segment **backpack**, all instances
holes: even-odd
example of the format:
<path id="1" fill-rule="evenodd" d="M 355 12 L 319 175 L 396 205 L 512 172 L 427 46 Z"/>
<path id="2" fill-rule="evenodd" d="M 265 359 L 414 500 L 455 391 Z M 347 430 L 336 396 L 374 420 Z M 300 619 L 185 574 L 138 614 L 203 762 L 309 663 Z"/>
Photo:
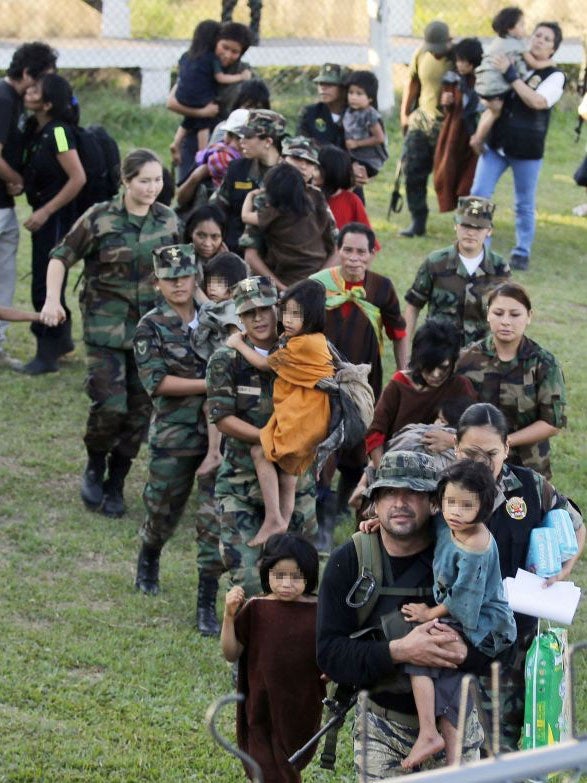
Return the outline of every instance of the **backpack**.
<path id="1" fill-rule="evenodd" d="M 76 127 L 75 132 L 78 154 L 88 180 L 77 197 L 78 216 L 95 204 L 112 199 L 118 193 L 120 182 L 121 159 L 118 144 L 101 125 L 91 125 L 86 128 Z"/>

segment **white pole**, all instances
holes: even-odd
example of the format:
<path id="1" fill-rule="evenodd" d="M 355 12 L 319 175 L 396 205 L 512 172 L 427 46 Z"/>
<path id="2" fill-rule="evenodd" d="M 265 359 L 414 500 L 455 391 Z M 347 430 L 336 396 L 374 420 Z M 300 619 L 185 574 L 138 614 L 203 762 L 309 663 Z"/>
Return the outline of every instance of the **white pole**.
<path id="1" fill-rule="evenodd" d="M 367 0 L 367 11 L 369 18 L 369 43 L 368 54 L 369 64 L 377 77 L 379 82 L 378 101 L 379 110 L 384 113 L 390 113 L 394 106 L 394 96 L 391 52 L 389 43 L 390 31 L 389 23 L 390 19 L 390 0 Z"/>

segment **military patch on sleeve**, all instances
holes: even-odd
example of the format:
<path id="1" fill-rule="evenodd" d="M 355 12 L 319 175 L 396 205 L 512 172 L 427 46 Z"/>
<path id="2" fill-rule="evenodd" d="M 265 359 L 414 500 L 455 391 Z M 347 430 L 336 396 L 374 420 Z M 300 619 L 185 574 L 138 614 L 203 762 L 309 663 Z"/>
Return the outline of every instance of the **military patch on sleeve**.
<path id="1" fill-rule="evenodd" d="M 149 342 L 145 337 L 140 339 L 136 340 L 135 344 L 136 354 L 139 359 L 143 359 L 148 355 Z"/>

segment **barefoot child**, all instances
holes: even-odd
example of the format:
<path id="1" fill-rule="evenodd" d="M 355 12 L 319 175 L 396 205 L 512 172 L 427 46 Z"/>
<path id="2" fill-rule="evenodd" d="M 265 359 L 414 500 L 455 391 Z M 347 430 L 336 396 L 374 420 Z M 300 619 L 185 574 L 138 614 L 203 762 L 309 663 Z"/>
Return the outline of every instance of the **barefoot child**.
<path id="1" fill-rule="evenodd" d="M 175 96 L 176 101 L 189 108 L 201 109 L 212 103 L 216 102 L 218 86 L 239 83 L 250 78 L 251 72 L 246 69 L 238 73 L 225 73 L 226 70 L 237 63 L 248 48 L 250 38 L 247 28 L 242 25 L 230 24 L 230 30 L 243 28 L 238 41 L 226 37 L 221 24 L 212 20 L 207 20 L 200 23 L 195 29 L 190 49 L 182 55 L 179 61 L 179 70 Z M 216 117 L 194 117 L 186 116 L 177 130 L 170 148 L 174 164 L 179 164 L 181 146 L 189 130 L 197 132 L 197 147 L 201 150 L 207 146 L 211 130 L 216 124 Z"/>
<path id="2" fill-rule="evenodd" d="M 191 331 L 191 344 L 196 355 L 207 362 L 213 352 L 224 344 L 227 337 L 234 332 L 239 331 L 239 322 L 231 292 L 232 287 L 247 277 L 247 268 L 245 262 L 234 253 L 226 252 L 218 255 L 207 262 L 204 268 L 203 292 L 199 287 L 196 291 L 196 299 L 200 304 L 197 327 Z M 196 471 L 196 476 L 204 476 L 214 473 L 221 463 L 222 455 L 220 450 L 222 437 L 215 424 L 208 419 L 208 405 L 207 400 L 204 404 L 204 412 L 206 416 L 208 433 L 208 450 L 206 456 Z"/>
<path id="3" fill-rule="evenodd" d="M 437 536 L 433 562 L 435 607 L 413 603 L 405 604 L 401 610 L 407 621 L 424 622 L 437 618 L 449 617 L 456 629 L 462 632 L 478 651 L 493 659 L 512 645 L 516 638 L 516 625 L 504 593 L 496 542 L 484 523 L 492 514 L 495 497 L 495 481 L 488 466 L 472 460 L 462 460 L 454 463 L 441 473 L 436 495 L 445 520 L 437 519 Z M 406 671 L 410 674 L 419 722 L 419 735 L 410 753 L 402 763 L 402 768 L 411 769 L 444 749 L 447 765 L 454 763 L 456 747 L 456 727 L 460 697 L 460 681 L 449 671 L 450 683 L 446 678 L 446 671 L 407 666 Z M 440 734 L 436 725 L 436 717 L 440 717 Z"/>
<path id="4" fill-rule="evenodd" d="M 378 80 L 372 72 L 356 70 L 350 73 L 346 80 L 348 108 L 344 112 L 342 119 L 345 135 L 345 145 L 354 161 L 364 166 L 369 177 L 374 177 L 378 173 L 389 156 L 385 144 L 385 132 L 381 116 L 377 110 Z"/>
<path id="5" fill-rule="evenodd" d="M 319 728 L 325 687 L 316 664 L 316 597 L 314 593 L 318 580 L 318 555 L 313 545 L 298 534 L 287 533 L 269 537 L 259 565 L 259 572 L 264 595 L 245 602 L 245 591 L 238 585 L 227 593 L 221 636 L 222 652 L 229 662 L 239 659 L 238 676 L 238 691 L 245 694 L 247 700 L 237 708 L 237 745 L 259 762 L 266 781 L 302 781 L 298 770 L 289 764 L 288 757 L 305 744 Z M 313 746 L 298 763 L 299 770 L 308 764 L 317 748 Z"/>
<path id="6" fill-rule="evenodd" d="M 281 347 L 267 357 L 262 357 L 247 345 L 240 334 L 233 334 L 226 344 L 237 349 L 251 365 L 261 370 L 273 369 L 277 376 L 273 392 L 274 411 L 266 426 L 260 431 L 261 445 L 251 446 L 251 455 L 255 466 L 265 505 L 265 519 L 256 536 L 247 543 L 252 547 L 264 543 L 271 534 L 286 531 L 293 511 L 297 478 L 313 464 L 317 445 L 326 437 L 330 421 L 330 404 L 327 392 L 314 388 L 320 379 L 334 376 L 333 360 L 323 333 L 325 322 L 325 289 L 321 283 L 311 280 L 303 280 L 287 289 L 281 301 L 281 317 L 284 329 Z"/>
<path id="7" fill-rule="evenodd" d="M 550 61 L 546 62 L 537 60 L 527 49 L 524 14 L 519 7 L 505 7 L 492 20 L 492 27 L 498 37 L 493 40 L 485 52 L 480 65 L 475 70 L 475 92 L 488 103 L 488 107 L 481 115 L 476 132 L 471 138 L 470 144 L 479 155 L 483 150 L 483 143 L 501 113 L 500 103 L 494 103 L 495 99 L 502 100 L 509 91 L 511 87 L 504 75 L 494 64 L 494 57 L 506 54 L 516 71 L 516 75 L 524 80 L 530 70 L 541 68 L 554 64 Z"/>

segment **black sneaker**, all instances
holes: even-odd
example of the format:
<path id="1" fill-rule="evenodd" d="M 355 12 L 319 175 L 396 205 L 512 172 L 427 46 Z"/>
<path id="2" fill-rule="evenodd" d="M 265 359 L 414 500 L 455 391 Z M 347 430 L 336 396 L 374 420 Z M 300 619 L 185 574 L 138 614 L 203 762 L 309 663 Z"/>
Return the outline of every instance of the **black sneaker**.
<path id="1" fill-rule="evenodd" d="M 520 271 L 525 271 L 529 268 L 530 257 L 514 253 L 511 255 L 510 262 L 510 267 L 515 270 Z"/>

